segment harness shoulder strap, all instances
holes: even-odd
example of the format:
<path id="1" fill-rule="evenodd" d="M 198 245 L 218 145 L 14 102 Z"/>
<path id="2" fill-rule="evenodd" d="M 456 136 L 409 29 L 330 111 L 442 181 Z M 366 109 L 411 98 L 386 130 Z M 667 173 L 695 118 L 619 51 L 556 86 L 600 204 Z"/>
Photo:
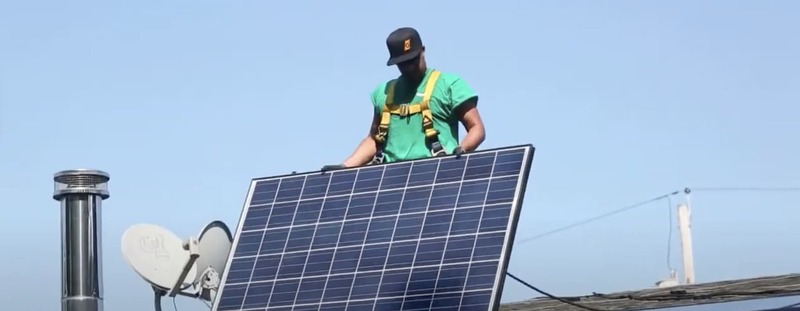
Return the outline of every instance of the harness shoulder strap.
<path id="1" fill-rule="evenodd" d="M 433 70 L 426 84 L 426 89 L 425 87 L 424 96 L 422 102 L 429 102 L 431 97 L 437 81 L 441 73 L 437 70 Z"/>
<path id="2" fill-rule="evenodd" d="M 439 71 L 433 70 L 427 80 L 422 101 L 412 104 L 394 104 L 394 93 L 397 80 L 392 80 L 388 82 L 385 102 L 381 112 L 381 117 L 377 132 L 372 138 L 379 144 L 378 150 L 371 164 L 382 163 L 383 159 L 381 144 L 385 143 L 392 114 L 406 116 L 421 113 L 422 117 L 422 125 L 423 131 L 431 146 L 431 154 L 435 156 L 443 154 L 443 149 L 438 140 L 439 131 L 434 128 L 433 123 L 433 116 L 430 110 L 430 101 L 437 81 L 440 75 Z"/>
<path id="3" fill-rule="evenodd" d="M 438 78 L 441 72 L 434 70 L 428 80 L 426 84 L 425 90 L 422 101 L 420 104 L 420 109 L 423 117 L 422 124 L 424 132 L 426 137 L 430 139 L 437 138 L 438 132 L 433 126 L 433 118 L 432 114 L 430 110 L 429 103 Z"/>
<path id="4" fill-rule="evenodd" d="M 388 82 L 385 103 L 382 109 L 380 123 L 377 132 L 373 138 L 379 143 L 385 142 L 386 137 L 391 118 L 391 112 L 389 108 L 391 106 L 394 99 L 394 92 L 396 80 L 392 80 Z"/>

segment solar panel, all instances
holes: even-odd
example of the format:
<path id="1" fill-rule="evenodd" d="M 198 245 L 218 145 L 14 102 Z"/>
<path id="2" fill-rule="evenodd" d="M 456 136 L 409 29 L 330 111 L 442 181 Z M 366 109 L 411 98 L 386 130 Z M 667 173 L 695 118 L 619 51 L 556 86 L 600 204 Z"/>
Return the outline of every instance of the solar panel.
<path id="1" fill-rule="evenodd" d="M 529 144 L 474 152 L 457 157 L 451 156 L 360 167 L 322 173 L 315 172 L 254 179 L 250 187 L 213 309 L 218 311 L 237 310 L 349 310 L 493 310 L 498 308 L 507 264 L 534 150 Z"/>

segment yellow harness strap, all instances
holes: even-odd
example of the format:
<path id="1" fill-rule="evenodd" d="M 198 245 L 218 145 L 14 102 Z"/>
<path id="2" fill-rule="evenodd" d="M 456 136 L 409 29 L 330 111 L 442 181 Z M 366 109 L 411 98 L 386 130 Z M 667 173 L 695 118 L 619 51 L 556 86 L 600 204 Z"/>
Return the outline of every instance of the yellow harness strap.
<path id="1" fill-rule="evenodd" d="M 395 80 L 390 81 L 387 87 L 387 94 L 386 101 L 381 113 L 381 120 L 376 134 L 373 138 L 379 143 L 385 142 L 387 136 L 392 114 L 404 117 L 418 113 L 422 113 L 422 126 L 426 137 L 430 139 L 437 138 L 438 132 L 433 126 L 433 117 L 430 109 L 429 104 L 435 85 L 440 74 L 439 71 L 433 70 L 430 75 L 427 81 L 422 101 L 411 104 L 393 104 Z"/>

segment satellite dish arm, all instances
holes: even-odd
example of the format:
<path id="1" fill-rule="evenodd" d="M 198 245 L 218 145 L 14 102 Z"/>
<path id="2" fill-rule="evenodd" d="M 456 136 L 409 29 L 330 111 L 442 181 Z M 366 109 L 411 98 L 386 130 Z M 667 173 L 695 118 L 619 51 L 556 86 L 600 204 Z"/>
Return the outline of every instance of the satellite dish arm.
<path id="1" fill-rule="evenodd" d="M 175 284 L 168 294 L 170 297 L 174 297 L 187 288 L 182 286 L 189 272 L 193 266 L 199 255 L 197 247 L 198 240 L 194 238 L 189 238 L 189 240 L 183 245 L 185 249 L 189 251 L 189 258 L 188 258 L 185 266 L 177 280 Z"/>

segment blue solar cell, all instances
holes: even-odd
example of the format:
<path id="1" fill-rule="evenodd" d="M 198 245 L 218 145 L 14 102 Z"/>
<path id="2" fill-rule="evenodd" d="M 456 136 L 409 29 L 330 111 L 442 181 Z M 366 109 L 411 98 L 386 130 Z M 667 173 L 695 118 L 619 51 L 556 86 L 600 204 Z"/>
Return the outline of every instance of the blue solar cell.
<path id="1" fill-rule="evenodd" d="M 422 185 L 429 185 L 433 183 L 436 173 L 438 166 L 438 162 L 434 161 L 419 161 L 421 162 L 412 163 L 412 166 L 406 187 L 414 187 Z"/>
<path id="2" fill-rule="evenodd" d="M 496 157 L 496 153 L 488 153 L 486 154 L 472 155 L 466 166 L 464 175 L 464 179 L 469 180 L 473 180 L 478 179 L 487 178 L 491 177 L 492 171 L 494 167 L 494 162 Z"/>
<path id="3" fill-rule="evenodd" d="M 368 193 L 364 193 L 353 195 L 350 200 L 348 208 L 346 214 L 346 219 L 357 219 L 371 216 L 374 207 L 377 193 L 373 192 Z"/>
<path id="4" fill-rule="evenodd" d="M 401 202 L 404 195 L 404 191 L 400 190 L 387 190 L 389 191 L 384 191 L 378 194 L 377 198 L 373 212 L 372 217 L 389 216 L 396 215 L 400 207 Z"/>
<path id="5" fill-rule="evenodd" d="M 327 196 L 333 196 L 350 194 L 353 189 L 357 171 L 343 171 L 332 174 L 328 187 Z"/>
<path id="6" fill-rule="evenodd" d="M 320 215 L 324 200 L 322 199 L 317 198 L 313 199 L 302 201 L 297 205 L 297 211 L 293 220 L 292 225 L 296 226 L 316 223 L 318 220 Z"/>
<path id="7" fill-rule="evenodd" d="M 274 202 L 275 196 L 277 192 L 280 181 L 279 179 L 275 180 L 271 180 L 260 183 L 255 187 L 252 196 L 250 200 L 250 205 L 268 204 Z"/>
<path id="8" fill-rule="evenodd" d="M 332 198 L 328 198 L 324 200 L 321 214 L 320 219 L 317 221 L 321 223 L 327 222 L 338 221 L 342 221 L 347 211 L 347 206 L 349 201 L 349 197 L 334 197 Z"/>
<path id="9" fill-rule="evenodd" d="M 354 186 L 355 191 L 360 192 L 365 192 L 376 191 L 380 185 L 382 179 L 383 171 L 386 169 L 383 167 L 373 167 L 369 168 L 360 169 L 357 174 L 357 178 L 356 182 Z"/>
<path id="10" fill-rule="evenodd" d="M 533 146 L 520 146 L 475 152 L 456 157 L 431 158 L 322 173 L 317 172 L 259 179 L 254 180 L 234 240 L 234 244 L 213 310 L 490 310 L 497 306 L 524 189 L 533 155 Z"/>
<path id="11" fill-rule="evenodd" d="M 298 200 L 303 189 L 303 186 L 305 182 L 305 176 L 300 177 L 291 177 L 280 180 L 278 187 L 277 195 L 274 202 L 289 202 Z"/>
<path id="12" fill-rule="evenodd" d="M 427 210 L 430 211 L 452 209 L 455 207 L 458 196 L 459 195 L 460 185 L 459 183 L 452 183 L 448 184 L 443 184 L 437 185 L 433 188 L 431 196 L 428 205 Z"/>
<path id="13" fill-rule="evenodd" d="M 409 173 L 413 164 L 409 163 L 404 163 L 387 167 L 383 175 L 383 180 L 381 184 L 381 190 L 404 188 L 409 177 Z"/>
<path id="14" fill-rule="evenodd" d="M 330 182 L 331 175 L 315 175 L 307 176 L 302 194 L 300 199 L 305 199 L 320 198 L 324 197 L 328 189 L 328 185 Z"/>

